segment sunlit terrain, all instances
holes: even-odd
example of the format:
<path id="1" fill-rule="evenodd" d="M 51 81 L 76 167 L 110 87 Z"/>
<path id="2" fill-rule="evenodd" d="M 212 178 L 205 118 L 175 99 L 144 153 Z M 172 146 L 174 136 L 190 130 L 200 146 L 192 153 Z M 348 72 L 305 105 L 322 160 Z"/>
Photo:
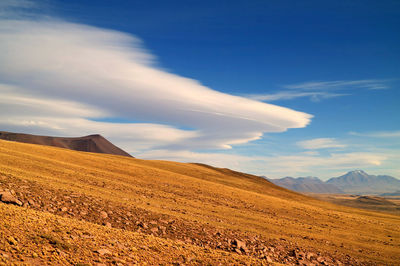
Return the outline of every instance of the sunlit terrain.
<path id="1" fill-rule="evenodd" d="M 348 264 L 397 264 L 400 260 L 400 216 L 340 206 L 321 201 L 281 188 L 259 177 L 204 165 L 144 160 L 119 156 L 79 152 L 58 148 L 0 140 L 0 191 L 9 191 L 24 204 L 20 206 L 0 203 L 0 261 L 7 263 L 28 263 L 40 265 L 47 263 L 89 263 L 93 262 L 131 264 L 138 263 L 241 264 L 266 264 L 274 262 L 289 264 L 303 263 Z"/>

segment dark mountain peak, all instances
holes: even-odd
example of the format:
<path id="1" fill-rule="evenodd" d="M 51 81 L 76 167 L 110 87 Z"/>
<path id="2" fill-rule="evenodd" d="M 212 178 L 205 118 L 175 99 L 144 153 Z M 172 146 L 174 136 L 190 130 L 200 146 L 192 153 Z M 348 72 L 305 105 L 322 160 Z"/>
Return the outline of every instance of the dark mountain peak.
<path id="1" fill-rule="evenodd" d="M 15 133 L 0 131 L 0 139 L 19 142 L 44 145 L 48 146 L 52 146 L 74 150 L 87 152 L 100 153 L 119 155 L 123 156 L 132 157 L 132 156 L 118 147 L 113 144 L 105 138 L 99 134 L 94 134 L 86 136 L 80 137 L 60 137 L 44 136 L 28 134 L 20 133 Z"/>
<path id="2" fill-rule="evenodd" d="M 82 137 L 84 138 L 104 138 L 102 135 L 98 134 L 92 134 L 90 135 Z"/>

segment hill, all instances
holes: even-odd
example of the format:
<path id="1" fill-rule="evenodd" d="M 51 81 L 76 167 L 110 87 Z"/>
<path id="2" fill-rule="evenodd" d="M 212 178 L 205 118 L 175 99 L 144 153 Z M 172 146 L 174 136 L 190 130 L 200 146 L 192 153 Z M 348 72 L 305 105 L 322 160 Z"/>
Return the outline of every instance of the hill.
<path id="1" fill-rule="evenodd" d="M 239 265 L 258 265 L 276 262 L 284 264 L 369 265 L 396 265 L 400 260 L 400 216 L 351 208 L 320 201 L 279 187 L 260 177 L 204 165 L 159 161 L 151 161 L 112 155 L 80 152 L 52 147 L 5 141 L 0 141 L 0 201 L 11 203 L 14 196 L 15 205 L 0 203 L 0 263 L 11 264 L 123 264 L 147 264 Z"/>
<path id="2" fill-rule="evenodd" d="M 400 196 L 400 190 L 396 190 L 398 191 L 387 193 L 383 193 L 379 195 L 381 196 Z"/>
<path id="3" fill-rule="evenodd" d="M 400 190 L 400 180 L 390 176 L 384 175 L 380 175 L 376 176 L 374 175 L 370 175 L 365 172 L 361 170 L 357 170 L 349 172 L 344 175 L 337 177 L 329 179 L 326 183 L 331 184 L 336 186 L 342 190 L 347 193 L 358 194 L 378 194 L 396 192 L 394 191 Z"/>
<path id="4" fill-rule="evenodd" d="M 82 137 L 66 138 L 68 137 L 56 137 L 35 135 L 19 133 L 15 133 L 0 131 L 0 139 L 19 142 L 52 146 L 74 150 L 79 151 L 110 154 L 132 157 L 131 155 L 116 146 L 100 135 L 96 134 Z"/>
<path id="5" fill-rule="evenodd" d="M 312 194 L 306 194 L 318 199 L 341 205 L 357 208 L 388 213 L 398 215 L 400 215 L 400 202 L 398 199 L 390 197 L 368 196 L 363 196 L 344 194 L 319 194 L 316 193 Z"/>
<path id="6" fill-rule="evenodd" d="M 285 177 L 280 179 L 268 179 L 273 183 L 279 186 L 295 191 L 299 192 L 316 193 L 343 193 L 343 191 L 334 185 L 325 183 L 316 177 L 301 177 L 297 178 L 289 177 Z"/>

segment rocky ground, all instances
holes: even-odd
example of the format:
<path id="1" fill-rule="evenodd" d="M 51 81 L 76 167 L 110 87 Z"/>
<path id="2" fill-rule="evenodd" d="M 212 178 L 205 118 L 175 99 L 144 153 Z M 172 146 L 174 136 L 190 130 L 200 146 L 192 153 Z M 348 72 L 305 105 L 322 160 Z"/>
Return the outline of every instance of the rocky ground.
<path id="1" fill-rule="evenodd" d="M 82 220 L 109 228 L 115 228 L 173 241 L 178 244 L 194 246 L 206 249 L 217 250 L 232 254 L 246 256 L 250 259 L 256 259 L 254 263 L 270 264 L 277 263 L 296 265 L 349 265 L 366 264 L 345 254 L 323 254 L 319 252 L 317 246 L 313 249 L 304 249 L 285 239 L 268 239 L 259 235 L 227 229 L 214 227 L 205 223 L 191 221 L 175 217 L 152 212 L 142 208 L 138 208 L 124 205 L 121 198 L 121 204 L 70 191 L 45 188 L 33 181 L 22 180 L 4 174 L 0 176 L 0 201 L 5 204 L 12 204 L 17 206 L 21 209 L 30 209 L 76 220 Z M 65 250 L 57 240 L 46 234 L 46 228 L 40 240 L 49 242 L 56 250 L 57 256 L 64 256 L 72 250 Z M 7 252 L 0 245 L 0 261 L 7 263 L 8 259 L 16 258 L 20 259 L 21 255 L 17 252 Z M 108 248 L 99 248 L 91 251 L 103 257 L 110 257 L 113 252 Z M 195 258 L 182 258 L 173 262 L 178 265 L 197 264 Z M 11 235 L 3 237 L 7 240 L 3 243 L 11 246 L 18 243 L 18 237 Z M 122 265 L 135 263 L 134 259 L 127 261 L 119 261 L 114 258 L 105 262 Z M 150 248 L 144 243 L 140 244 L 136 249 L 145 250 Z M 84 235 L 71 233 L 69 238 L 85 237 Z M 31 259 L 42 254 L 29 254 Z M 29 259 L 22 257 L 26 263 Z M 72 263 L 67 259 L 65 263 Z"/>

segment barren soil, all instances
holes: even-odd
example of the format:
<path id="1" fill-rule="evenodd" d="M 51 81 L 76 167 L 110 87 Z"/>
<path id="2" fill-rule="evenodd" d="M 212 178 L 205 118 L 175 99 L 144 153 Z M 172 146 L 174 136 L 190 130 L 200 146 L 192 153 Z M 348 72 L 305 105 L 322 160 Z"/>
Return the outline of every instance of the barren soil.
<path id="1" fill-rule="evenodd" d="M 24 205 L 20 206 L 0 202 L 0 262 L 7 264 L 14 262 L 40 265 L 47 264 L 116 264 L 120 265 L 141 264 L 170 264 L 181 265 L 272 264 L 276 263 L 308 265 L 333 265 L 350 264 L 377 265 L 381 264 L 396 265 L 400 260 L 400 216 L 335 205 L 280 188 L 259 177 L 204 165 L 159 161 L 149 161 L 119 156 L 79 152 L 37 145 L 0 141 L 0 191 L 9 192 Z"/>

